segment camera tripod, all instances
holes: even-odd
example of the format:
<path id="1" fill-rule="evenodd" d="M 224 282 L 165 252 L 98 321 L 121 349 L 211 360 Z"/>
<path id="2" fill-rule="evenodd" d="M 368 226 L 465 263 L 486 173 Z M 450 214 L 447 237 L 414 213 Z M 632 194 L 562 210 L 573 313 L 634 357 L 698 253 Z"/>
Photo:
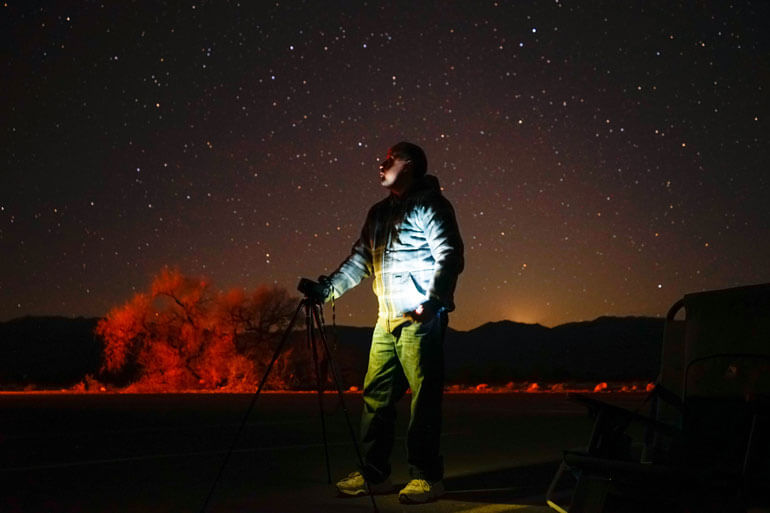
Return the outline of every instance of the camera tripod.
<path id="1" fill-rule="evenodd" d="M 354 430 L 346 407 L 338 373 L 333 361 L 326 337 L 321 303 L 306 295 L 300 301 L 295 312 L 260 381 L 257 390 L 253 396 L 238 430 L 200 511 L 204 513 L 218 483 L 242 433 L 247 421 L 268 378 L 273 366 L 279 357 L 292 332 L 301 311 L 305 312 L 305 319 L 307 342 L 312 355 L 315 373 L 324 446 L 325 461 L 327 473 L 328 483 L 331 484 L 331 476 L 326 429 L 323 404 L 323 387 L 319 365 L 318 348 L 319 341 L 332 375 L 337 391 L 341 407 L 343 411 L 351 439 L 353 443 L 360 467 L 364 467 L 363 460 Z M 373 492 L 370 488 L 369 492 L 374 512 L 378 512 Z M 316 330 L 318 335 L 316 339 Z"/>

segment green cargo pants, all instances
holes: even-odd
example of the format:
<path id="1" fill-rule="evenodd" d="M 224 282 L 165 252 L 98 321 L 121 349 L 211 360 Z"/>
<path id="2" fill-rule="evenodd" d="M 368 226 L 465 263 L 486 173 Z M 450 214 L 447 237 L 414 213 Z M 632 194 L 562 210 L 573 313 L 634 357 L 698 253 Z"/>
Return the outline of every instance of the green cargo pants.
<path id="1" fill-rule="evenodd" d="M 364 464 L 362 474 L 369 482 L 378 483 L 387 478 L 391 473 L 390 458 L 394 440 L 396 404 L 409 388 L 411 392 L 411 414 L 407 435 L 407 452 L 410 475 L 414 479 L 423 479 L 433 482 L 443 478 L 443 462 L 439 452 L 442 414 L 441 409 L 444 381 L 444 365 L 443 340 L 448 320 L 446 312 L 440 311 L 430 322 L 402 324 L 389 333 L 384 322 L 378 322 L 374 329 L 363 393 L 364 406 L 361 423 L 361 442 Z"/>

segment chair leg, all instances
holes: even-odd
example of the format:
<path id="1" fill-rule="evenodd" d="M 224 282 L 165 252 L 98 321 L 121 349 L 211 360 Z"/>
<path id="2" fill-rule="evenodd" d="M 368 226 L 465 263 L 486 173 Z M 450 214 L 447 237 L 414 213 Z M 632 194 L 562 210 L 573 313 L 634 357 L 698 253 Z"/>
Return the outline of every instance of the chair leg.
<path id="1" fill-rule="evenodd" d="M 610 487 L 610 481 L 604 478 L 599 478 L 591 476 L 581 476 L 578 480 L 573 497 L 572 502 L 568 509 L 568 513 L 599 513 L 603 512 L 606 498 Z"/>
<path id="2" fill-rule="evenodd" d="M 546 502 L 549 507 L 560 513 L 568 513 L 568 511 L 562 506 L 556 502 L 556 492 L 558 485 L 561 480 L 564 473 L 569 467 L 562 461 L 556 474 L 552 481 L 546 494 Z"/>
<path id="3" fill-rule="evenodd" d="M 560 513 L 602 513 L 611 482 L 606 479 L 593 476 L 587 476 L 583 473 L 579 476 L 572 492 L 569 504 L 558 504 L 557 499 L 559 483 L 565 474 L 569 474 L 573 471 L 566 463 L 562 462 L 546 494 L 546 502 L 549 507 Z"/>

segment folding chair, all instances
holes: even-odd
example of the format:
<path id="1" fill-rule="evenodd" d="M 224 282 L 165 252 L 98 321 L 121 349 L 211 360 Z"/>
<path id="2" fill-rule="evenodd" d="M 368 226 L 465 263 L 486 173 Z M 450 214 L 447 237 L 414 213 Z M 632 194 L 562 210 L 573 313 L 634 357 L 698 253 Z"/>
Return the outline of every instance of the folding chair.
<path id="1" fill-rule="evenodd" d="M 666 318 L 660 373 L 655 389 L 650 396 L 650 413 L 646 415 L 607 404 L 594 398 L 576 394 L 570 398 L 584 404 L 595 419 L 593 431 L 585 449 L 564 451 L 561 465 L 546 494 L 548 506 L 561 513 L 739 511 L 758 506 L 770 506 L 770 497 L 765 489 L 770 482 L 770 295 L 770 284 L 689 294 L 672 306 Z M 683 307 L 685 312 L 684 320 L 675 318 Z"/>

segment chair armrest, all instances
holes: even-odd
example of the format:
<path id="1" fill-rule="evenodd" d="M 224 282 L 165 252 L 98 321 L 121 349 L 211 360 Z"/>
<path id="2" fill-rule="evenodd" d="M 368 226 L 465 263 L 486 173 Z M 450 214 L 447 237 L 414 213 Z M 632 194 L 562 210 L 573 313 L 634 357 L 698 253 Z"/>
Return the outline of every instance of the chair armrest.
<path id="1" fill-rule="evenodd" d="M 674 439 L 681 435 L 681 429 L 659 421 L 634 411 L 610 404 L 600 400 L 577 393 L 569 393 L 567 399 L 582 404 L 589 410 L 591 417 L 595 418 L 595 423 L 587 449 L 589 453 L 598 455 L 617 454 L 622 449 L 622 445 L 630 443 L 629 437 L 624 433 L 630 424 L 635 423 L 643 426 L 652 431 Z"/>

